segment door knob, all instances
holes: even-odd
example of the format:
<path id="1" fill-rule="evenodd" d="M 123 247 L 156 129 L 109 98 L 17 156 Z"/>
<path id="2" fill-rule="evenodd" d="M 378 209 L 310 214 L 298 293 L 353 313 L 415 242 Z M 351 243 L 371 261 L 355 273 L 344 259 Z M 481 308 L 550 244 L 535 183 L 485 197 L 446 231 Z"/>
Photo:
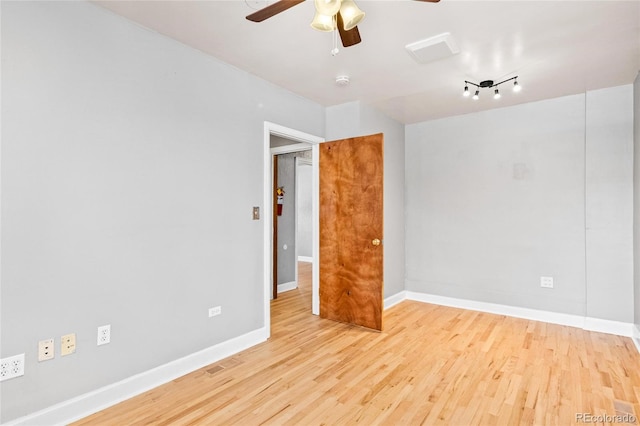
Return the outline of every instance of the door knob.
<path id="1" fill-rule="evenodd" d="M 372 240 L 372 245 L 377 246 L 379 246 L 381 244 L 381 240 L 376 238 Z"/>

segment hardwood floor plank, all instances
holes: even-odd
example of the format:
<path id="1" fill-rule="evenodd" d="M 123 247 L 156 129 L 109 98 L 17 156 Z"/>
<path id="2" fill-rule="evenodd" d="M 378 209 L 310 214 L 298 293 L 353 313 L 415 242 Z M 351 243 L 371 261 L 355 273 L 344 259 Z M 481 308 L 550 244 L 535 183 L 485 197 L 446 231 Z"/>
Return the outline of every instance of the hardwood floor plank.
<path id="1" fill-rule="evenodd" d="M 272 337 L 266 342 L 213 364 L 77 422 L 76 425 L 334 425 L 357 424 L 374 425 L 461 424 L 465 425 L 576 424 L 576 413 L 640 415 L 640 357 L 630 339 L 567 327 L 490 314 L 406 301 L 385 311 L 385 330 L 380 333 L 311 316 L 311 264 L 300 262 L 300 288 L 280 294 L 272 304 Z"/>

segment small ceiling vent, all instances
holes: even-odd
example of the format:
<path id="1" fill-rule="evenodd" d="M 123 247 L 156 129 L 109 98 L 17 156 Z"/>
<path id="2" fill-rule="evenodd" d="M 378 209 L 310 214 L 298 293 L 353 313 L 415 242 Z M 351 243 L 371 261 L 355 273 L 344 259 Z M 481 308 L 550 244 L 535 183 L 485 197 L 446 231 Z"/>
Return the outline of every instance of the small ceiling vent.
<path id="1" fill-rule="evenodd" d="M 419 63 L 426 63 L 434 61 L 458 54 L 460 51 L 451 34 L 447 32 L 430 38 L 411 43 L 405 46 L 409 54 Z"/>

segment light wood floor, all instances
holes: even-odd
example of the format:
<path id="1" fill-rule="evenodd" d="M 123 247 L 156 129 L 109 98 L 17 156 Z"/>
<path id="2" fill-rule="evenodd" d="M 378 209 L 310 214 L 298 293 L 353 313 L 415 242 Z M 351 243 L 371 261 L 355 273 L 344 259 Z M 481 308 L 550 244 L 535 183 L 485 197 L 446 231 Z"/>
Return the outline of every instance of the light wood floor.
<path id="1" fill-rule="evenodd" d="M 301 287 L 282 294 L 272 305 L 272 338 L 266 342 L 84 419 L 77 425 L 122 425 L 137 424 L 172 425 L 258 425 L 262 424 L 319 425 L 379 424 L 388 425 L 510 425 L 521 424 L 556 425 L 577 424 L 576 413 L 590 413 L 595 416 L 640 415 L 640 357 L 630 339 L 567 327 L 409 301 L 405 301 L 385 311 L 385 330 L 380 333 L 320 319 L 311 315 L 310 272 L 308 264 L 301 263 Z"/>

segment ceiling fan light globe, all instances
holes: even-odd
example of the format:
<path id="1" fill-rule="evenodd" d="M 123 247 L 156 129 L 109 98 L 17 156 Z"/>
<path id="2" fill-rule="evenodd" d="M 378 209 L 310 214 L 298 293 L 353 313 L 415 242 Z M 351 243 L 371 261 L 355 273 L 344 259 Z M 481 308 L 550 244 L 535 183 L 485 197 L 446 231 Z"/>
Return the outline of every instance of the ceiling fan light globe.
<path id="1" fill-rule="evenodd" d="M 338 13 L 340 9 L 341 5 L 341 0 L 315 0 L 315 7 L 317 12 L 323 15 L 332 16 Z"/>
<path id="2" fill-rule="evenodd" d="M 320 31 L 326 32 L 330 32 L 334 30 L 334 23 L 333 16 L 326 15 L 316 12 L 316 13 L 310 25 L 314 29 Z"/>
<path id="3" fill-rule="evenodd" d="M 344 30 L 347 31 L 351 30 L 359 24 L 365 16 L 365 12 L 358 8 L 358 7 L 353 0 L 342 0 L 342 2 L 339 10 L 343 20 L 344 26 Z"/>

